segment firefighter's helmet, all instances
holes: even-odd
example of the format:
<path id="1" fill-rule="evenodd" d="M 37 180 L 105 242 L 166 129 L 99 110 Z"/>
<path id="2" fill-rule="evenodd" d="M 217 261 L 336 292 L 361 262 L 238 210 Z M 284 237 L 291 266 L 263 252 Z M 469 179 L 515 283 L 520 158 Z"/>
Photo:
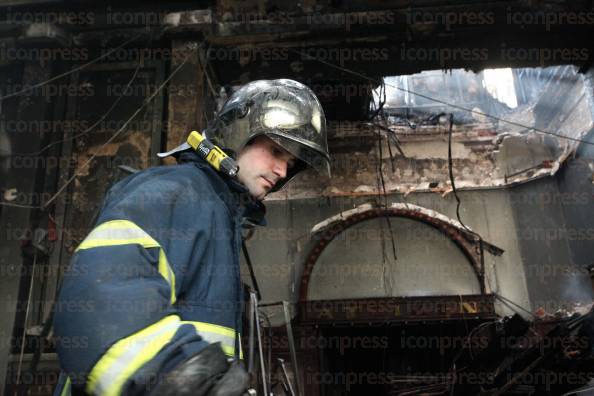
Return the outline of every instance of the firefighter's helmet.
<path id="1" fill-rule="evenodd" d="M 259 80 L 248 83 L 232 94 L 219 112 L 215 120 L 206 131 L 206 137 L 212 141 L 235 158 L 248 143 L 257 136 L 264 135 L 270 138 L 300 160 L 288 173 L 286 178 L 273 187 L 275 191 L 280 188 L 300 171 L 309 166 L 315 169 L 318 173 L 330 176 L 329 156 L 328 152 L 325 115 L 319 101 L 310 88 L 296 81 L 288 79 L 278 79 L 276 80 Z"/>
<path id="2" fill-rule="evenodd" d="M 287 177 L 277 183 L 272 191 L 278 190 L 299 172 L 309 166 L 313 168 L 320 174 L 330 176 L 330 170 L 325 116 L 319 101 L 311 89 L 296 81 L 288 79 L 279 79 L 275 80 L 260 80 L 251 82 L 243 86 L 233 93 L 204 132 L 207 139 L 211 141 L 235 159 L 244 147 L 257 136 L 265 135 L 281 146 L 299 160 L 288 172 Z M 163 155 L 173 154 L 174 150 Z"/>

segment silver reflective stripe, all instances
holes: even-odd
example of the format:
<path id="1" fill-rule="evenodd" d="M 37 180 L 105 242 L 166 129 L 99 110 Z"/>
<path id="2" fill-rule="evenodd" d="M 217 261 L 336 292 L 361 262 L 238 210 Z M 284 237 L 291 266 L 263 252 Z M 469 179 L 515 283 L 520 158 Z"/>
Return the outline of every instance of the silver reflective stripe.
<path id="1" fill-rule="evenodd" d="M 95 239 L 107 240 L 132 239 L 142 239 L 146 238 L 151 240 L 154 239 L 140 228 L 105 228 L 103 229 L 95 229 L 89 234 L 88 238 Z"/>
<path id="2" fill-rule="evenodd" d="M 235 345 L 235 341 L 234 337 L 230 337 L 223 335 L 206 331 L 199 329 L 199 333 L 204 339 L 210 343 L 220 342 L 224 346 L 234 349 Z"/>
<path id="3" fill-rule="evenodd" d="M 233 356 L 235 352 L 235 345 L 236 331 L 230 328 L 218 325 L 202 322 L 185 321 L 184 324 L 189 324 L 193 325 L 200 336 L 205 340 L 210 343 L 220 342 L 223 350 L 228 356 Z"/>

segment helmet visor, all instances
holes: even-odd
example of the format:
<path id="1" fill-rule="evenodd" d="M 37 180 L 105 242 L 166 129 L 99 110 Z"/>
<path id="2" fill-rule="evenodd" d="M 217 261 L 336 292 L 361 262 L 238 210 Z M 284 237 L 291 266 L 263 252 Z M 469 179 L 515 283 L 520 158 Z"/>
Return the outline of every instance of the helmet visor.
<path id="1" fill-rule="evenodd" d="M 330 167 L 328 158 L 326 157 L 316 150 L 304 145 L 300 142 L 291 139 L 286 137 L 275 134 L 266 134 L 266 136 L 282 147 L 298 159 L 314 169 L 321 175 L 330 177 Z M 287 180 L 290 180 L 294 174 L 301 170 L 303 169 L 298 166 L 294 167 L 295 172 L 291 172 L 292 174 L 287 175 Z"/>

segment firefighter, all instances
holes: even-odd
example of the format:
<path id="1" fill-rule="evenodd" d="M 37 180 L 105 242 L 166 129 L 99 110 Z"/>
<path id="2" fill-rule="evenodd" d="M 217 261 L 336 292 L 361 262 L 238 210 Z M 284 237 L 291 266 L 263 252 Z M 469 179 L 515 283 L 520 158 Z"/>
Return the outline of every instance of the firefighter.
<path id="1" fill-rule="evenodd" d="M 54 332 L 63 375 L 55 394 L 135 395 L 148 394 L 240 395 L 246 390 L 247 374 L 237 361 L 241 358 L 240 344 L 242 295 L 239 264 L 242 224 L 264 224 L 262 199 L 270 192 L 276 191 L 299 172 L 309 167 L 329 176 L 329 159 L 327 147 L 325 117 L 319 101 L 309 88 L 292 79 L 254 81 L 243 86 L 231 96 L 205 131 L 198 137 L 221 149 L 239 168 L 237 172 L 225 171 L 188 141 L 167 154 L 177 158 L 178 165 L 150 168 L 132 175 L 115 184 L 108 192 L 94 228 L 76 250 L 63 281 L 54 318 Z M 81 339 L 76 348 L 67 340 Z"/>

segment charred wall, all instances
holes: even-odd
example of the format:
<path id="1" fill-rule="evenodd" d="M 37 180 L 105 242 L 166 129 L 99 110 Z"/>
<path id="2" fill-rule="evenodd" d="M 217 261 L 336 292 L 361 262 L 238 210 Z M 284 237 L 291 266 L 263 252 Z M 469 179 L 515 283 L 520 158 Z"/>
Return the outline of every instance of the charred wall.
<path id="1" fill-rule="evenodd" d="M 387 196 L 339 197 L 291 200 L 287 202 L 275 201 L 268 203 L 268 226 L 258 230 L 248 244 L 262 291 L 263 299 L 269 302 L 284 300 L 296 301 L 304 257 L 307 253 L 308 240 L 312 227 L 324 219 L 363 203 L 374 202 L 381 204 L 396 202 L 405 202 L 432 209 L 451 218 L 456 219 L 456 202 L 452 195 L 445 197 L 435 193 L 412 193 L 407 196 L 400 194 L 391 194 Z M 504 190 L 489 191 L 466 191 L 459 193 L 462 202 L 461 217 L 464 223 L 480 234 L 485 240 L 506 251 L 500 256 L 485 255 L 488 288 L 528 308 L 530 304 L 527 291 L 510 194 Z M 369 263 L 362 263 L 363 269 L 358 269 L 349 256 L 353 253 L 353 247 L 359 251 L 362 257 L 372 257 L 377 265 L 381 263 L 383 254 L 390 257 L 392 253 L 392 235 L 388 234 L 386 226 L 382 223 L 376 223 L 374 232 L 348 241 L 349 235 L 334 242 L 345 248 L 333 250 L 335 265 L 331 270 L 321 271 L 329 274 L 316 282 L 316 295 L 324 295 L 324 288 L 336 288 L 335 283 L 342 282 L 344 287 L 338 294 L 343 298 L 362 297 L 360 284 L 366 283 L 377 274 Z M 413 227 L 413 233 L 393 234 L 398 259 L 392 262 L 393 268 L 386 271 L 398 272 L 397 265 L 404 268 L 403 274 L 410 281 L 418 277 L 407 275 L 407 271 L 416 272 L 427 277 L 427 283 L 419 282 L 418 287 L 422 289 L 445 278 L 453 282 L 458 277 L 462 281 L 469 262 L 456 250 L 437 250 L 431 255 L 432 240 L 424 237 L 429 235 L 423 230 L 424 225 L 418 224 L 419 229 Z M 422 261 L 406 261 L 404 250 L 418 251 L 420 257 L 429 251 Z M 385 245 L 380 249 L 372 237 L 384 232 Z M 435 270 L 434 263 L 444 264 L 443 271 Z M 377 296 L 370 287 L 366 297 Z M 281 318 L 280 311 L 272 314 L 277 320 Z M 348 263 L 341 272 L 340 263 Z M 460 286 L 457 294 L 467 289 Z M 500 311 L 510 313 L 504 306 Z M 391 291 L 398 296 L 398 289 Z M 433 292 L 427 289 L 427 296 Z"/>
<path id="2" fill-rule="evenodd" d="M 584 216 L 584 212 L 591 204 L 591 195 L 573 186 L 568 186 L 562 179 L 576 177 L 571 162 L 564 173 L 557 179 L 545 179 L 536 181 L 526 185 L 514 187 L 510 192 L 513 202 L 513 212 L 517 230 L 517 239 L 520 250 L 519 260 L 523 263 L 529 294 L 533 309 L 544 308 L 547 312 L 552 313 L 561 308 L 571 310 L 573 303 L 590 301 L 593 296 L 584 261 L 592 255 L 591 246 L 593 224 L 589 216 Z M 584 247 L 589 240 L 590 248 Z"/>
<path id="3" fill-rule="evenodd" d="M 592 265 L 594 232 L 594 221 L 591 215 L 594 206 L 592 177 L 594 152 L 592 144 L 592 131 L 587 129 L 581 135 L 583 142 L 575 143 L 576 149 L 553 178 L 546 178 L 511 188 L 510 195 L 513 199 L 513 212 L 518 232 L 517 237 L 521 252 L 521 258 L 525 268 L 528 291 L 534 310 L 542 306 L 548 313 L 561 309 L 571 310 L 574 303 L 591 301 L 594 296 L 586 267 Z M 585 100 L 567 117 L 552 117 L 549 110 L 537 111 L 535 124 L 546 125 L 550 129 L 566 134 L 579 128 L 579 120 L 589 116 L 592 111 L 592 95 L 591 72 L 587 72 L 584 79 L 584 88 Z M 537 105 L 546 109 L 565 106 L 573 110 L 571 103 L 576 103 L 582 93 L 569 90 L 562 95 L 546 95 Z"/>

